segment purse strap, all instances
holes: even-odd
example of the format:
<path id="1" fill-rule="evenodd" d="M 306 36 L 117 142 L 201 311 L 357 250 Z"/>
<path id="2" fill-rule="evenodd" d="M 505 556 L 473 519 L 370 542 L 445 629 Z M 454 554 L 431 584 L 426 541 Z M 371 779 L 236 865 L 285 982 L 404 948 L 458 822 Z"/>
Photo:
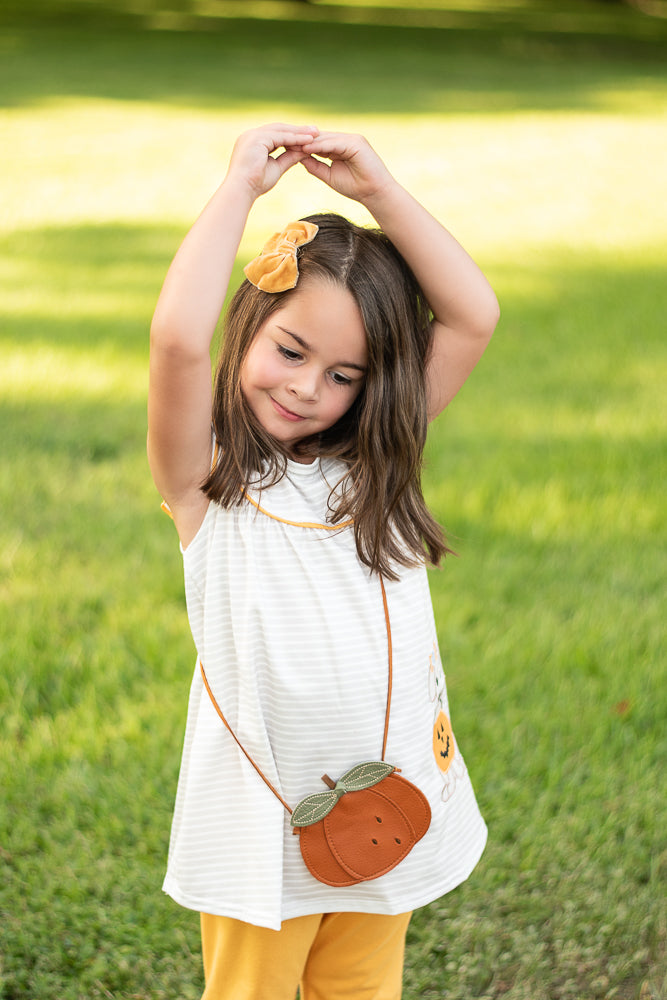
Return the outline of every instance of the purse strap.
<path id="1" fill-rule="evenodd" d="M 202 661 L 200 659 L 199 664 L 205 688 L 216 711 L 225 726 L 242 752 L 264 782 L 271 791 L 281 803 L 290 815 L 293 811 L 248 752 L 243 746 L 225 717 L 210 687 Z M 390 620 L 385 587 L 382 577 L 379 577 L 382 596 L 387 638 L 388 656 L 388 682 L 386 707 L 381 759 L 385 758 L 390 716 L 393 673 L 393 659 Z"/>

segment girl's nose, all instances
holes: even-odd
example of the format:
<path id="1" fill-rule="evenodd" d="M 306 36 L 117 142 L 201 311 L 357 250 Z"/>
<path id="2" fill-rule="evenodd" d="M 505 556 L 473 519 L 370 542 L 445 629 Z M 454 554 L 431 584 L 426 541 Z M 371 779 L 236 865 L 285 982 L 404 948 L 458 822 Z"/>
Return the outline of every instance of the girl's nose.
<path id="1" fill-rule="evenodd" d="M 309 370 L 304 366 L 297 373 L 295 372 L 290 380 L 288 387 L 288 391 L 296 397 L 304 401 L 312 401 L 317 399 L 318 393 L 318 377 L 316 372 Z"/>

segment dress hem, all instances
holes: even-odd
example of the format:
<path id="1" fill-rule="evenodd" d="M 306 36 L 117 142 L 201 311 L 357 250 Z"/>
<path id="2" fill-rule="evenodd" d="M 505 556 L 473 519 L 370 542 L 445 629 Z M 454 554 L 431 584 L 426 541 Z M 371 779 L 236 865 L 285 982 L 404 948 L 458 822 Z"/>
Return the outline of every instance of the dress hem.
<path id="1" fill-rule="evenodd" d="M 471 865 L 465 867 L 464 874 L 457 873 L 454 877 L 444 881 L 436 888 L 432 886 L 409 901 L 404 898 L 392 905 L 389 901 L 384 901 L 385 905 L 371 903 L 367 900 L 350 899 L 347 904 L 339 904 L 339 895 L 331 907 L 323 909 L 321 896 L 311 904 L 304 902 L 285 906 L 278 921 L 273 920 L 265 913 L 258 913 L 226 904 L 221 905 L 210 900 L 197 899 L 182 891 L 175 880 L 168 875 L 163 883 L 163 891 L 179 905 L 187 909 L 212 915 L 228 917 L 268 929 L 279 930 L 283 921 L 297 917 L 326 912 L 351 912 L 374 913 L 385 915 L 396 915 L 423 907 L 449 893 L 468 879 L 478 864 L 485 848 L 488 836 L 487 825 L 483 825 Z"/>

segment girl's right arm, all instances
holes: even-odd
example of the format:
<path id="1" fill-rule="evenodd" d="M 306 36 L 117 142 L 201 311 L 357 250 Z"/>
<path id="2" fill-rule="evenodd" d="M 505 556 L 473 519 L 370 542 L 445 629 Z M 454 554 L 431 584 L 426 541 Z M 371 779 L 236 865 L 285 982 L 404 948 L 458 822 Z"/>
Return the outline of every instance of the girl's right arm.
<path id="1" fill-rule="evenodd" d="M 148 408 L 148 457 L 155 484 L 170 508 L 183 546 L 187 545 L 201 524 L 208 502 L 200 488 L 210 468 L 212 398 L 210 346 L 224 302 L 227 287 L 249 212 L 256 198 L 270 189 L 285 171 L 302 159 L 301 147 L 317 134 L 316 128 L 275 124 L 246 132 L 236 141 L 225 180 L 190 230 L 172 262 L 159 297 L 151 327 Z M 285 151 L 276 158 L 270 155 L 284 145 Z"/>

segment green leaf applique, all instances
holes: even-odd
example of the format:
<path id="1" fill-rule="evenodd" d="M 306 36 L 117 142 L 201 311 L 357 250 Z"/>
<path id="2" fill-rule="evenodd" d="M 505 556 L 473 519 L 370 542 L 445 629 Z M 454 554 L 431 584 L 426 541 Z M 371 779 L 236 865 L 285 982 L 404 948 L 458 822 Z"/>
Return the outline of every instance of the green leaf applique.
<path id="1" fill-rule="evenodd" d="M 371 761 L 355 765 L 340 778 L 330 790 L 309 795 L 300 801 L 292 812 L 290 823 L 292 827 L 305 827 L 317 823 L 329 814 L 343 794 L 361 790 L 374 786 L 395 770 L 394 766 L 383 761 Z M 329 778 L 325 776 L 327 783 L 333 784 Z"/>
<path id="2" fill-rule="evenodd" d="M 293 811 L 290 822 L 292 827 L 305 827 L 318 822 L 326 816 L 333 809 L 343 792 L 332 790 L 311 794 L 300 801 Z"/>
<path id="3" fill-rule="evenodd" d="M 344 774 L 336 784 L 336 790 L 340 787 L 346 792 L 359 791 L 376 785 L 395 770 L 394 766 L 383 761 L 371 761 L 356 765 Z"/>

